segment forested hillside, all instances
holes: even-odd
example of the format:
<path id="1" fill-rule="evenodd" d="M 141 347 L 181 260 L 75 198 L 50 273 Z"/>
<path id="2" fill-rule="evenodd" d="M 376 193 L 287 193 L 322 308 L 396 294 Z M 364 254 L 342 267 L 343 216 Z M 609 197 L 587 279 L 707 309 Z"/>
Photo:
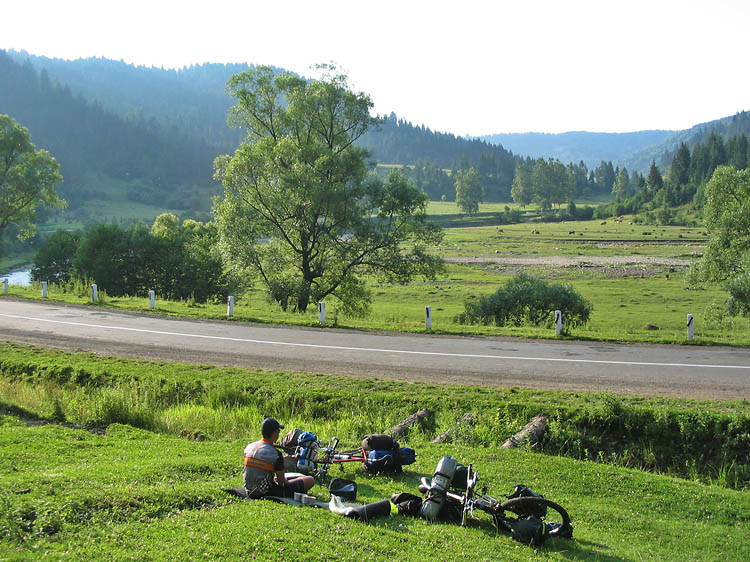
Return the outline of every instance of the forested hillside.
<path id="1" fill-rule="evenodd" d="M 87 200 L 112 197 L 107 185 L 114 181 L 127 190 L 126 199 L 183 209 L 203 204 L 187 196 L 190 187 L 213 185 L 211 161 L 217 152 L 206 143 L 190 137 L 177 128 L 161 126 L 157 120 L 141 114 L 126 119 L 87 99 L 53 77 L 45 70 L 38 71 L 29 62 L 20 64 L 0 50 L 0 113 L 7 114 L 29 129 L 32 139 L 38 148 L 46 148 L 60 162 L 65 181 L 58 189 L 73 211 Z"/>
<path id="2" fill-rule="evenodd" d="M 233 152 L 244 133 L 226 125 L 227 112 L 234 100 L 224 92 L 226 81 L 234 74 L 249 69 L 248 64 L 201 64 L 177 70 L 137 67 L 123 62 L 97 58 L 68 61 L 13 52 L 1 54 L 8 82 L 16 84 L 0 98 L 0 112 L 7 112 L 28 127 L 39 145 L 49 149 L 63 165 L 66 183 L 61 191 L 74 202 L 97 195 L 81 187 L 86 172 L 94 170 L 130 182 L 141 181 L 129 189 L 131 200 L 160 204 L 173 202 L 172 208 L 184 208 L 183 195 L 171 196 L 182 184 L 202 185 L 211 184 L 212 160 L 216 154 Z M 481 171 L 487 200 L 509 200 L 514 170 L 520 159 L 502 147 L 479 140 L 469 140 L 414 125 L 392 114 L 358 141 L 371 151 L 373 162 L 415 166 L 426 171 L 417 175 L 420 185 L 432 198 L 453 197 L 453 183 L 447 170 L 474 167 Z M 66 115 L 67 131 L 76 131 L 77 142 L 64 147 L 56 140 L 65 135 L 54 124 L 57 114 Z M 99 121 L 115 123 L 99 128 L 109 131 L 105 140 L 91 134 L 82 127 L 95 128 Z M 128 146 L 141 134 L 149 136 L 139 147 L 145 154 L 134 153 Z M 108 158 L 99 158 L 87 143 L 108 154 Z M 76 115 L 85 115 L 83 122 L 68 123 Z M 43 97 L 35 90 L 53 91 L 51 96 Z M 75 113 L 67 108 L 72 104 L 80 105 Z M 120 141 L 127 143 L 122 151 L 116 148 Z M 138 161 L 138 170 L 126 163 Z M 49 118 L 40 123 L 42 113 Z M 166 146 L 153 147 L 160 141 Z M 180 160 L 190 164 L 180 167 Z M 172 162 L 178 170 L 169 169 Z"/>
<path id="3" fill-rule="evenodd" d="M 35 56 L 11 51 L 10 56 L 20 63 L 27 62 L 39 71 L 43 69 L 58 82 L 68 85 L 71 89 L 125 119 L 155 119 L 159 126 L 167 129 L 175 128 L 191 138 L 199 140 L 223 153 L 233 150 L 242 139 L 242 132 L 226 126 L 227 111 L 234 101 L 225 91 L 226 82 L 232 75 L 250 69 L 249 64 L 202 64 L 175 70 L 131 65 L 124 62 L 101 58 L 66 60 Z"/>
<path id="4" fill-rule="evenodd" d="M 661 169 L 668 167 L 682 142 L 689 148 L 707 140 L 712 133 L 716 133 L 725 141 L 734 136 L 741 135 L 750 136 L 750 114 L 745 110 L 735 115 L 696 125 L 686 130 L 673 132 L 659 143 L 636 152 L 621 163 L 632 170 L 646 170 L 653 160 Z"/>

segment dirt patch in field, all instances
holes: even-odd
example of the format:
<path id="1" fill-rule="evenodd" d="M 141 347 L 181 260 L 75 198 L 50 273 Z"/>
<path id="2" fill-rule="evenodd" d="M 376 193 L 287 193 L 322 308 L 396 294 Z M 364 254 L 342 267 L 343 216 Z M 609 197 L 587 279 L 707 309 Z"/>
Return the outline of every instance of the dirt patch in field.
<path id="1" fill-rule="evenodd" d="M 541 277 L 547 279 L 570 278 L 572 272 L 579 271 L 583 276 L 585 271 L 593 272 L 597 278 L 612 279 L 630 277 L 646 277 L 669 274 L 683 271 L 689 267 L 690 260 L 673 259 L 648 256 L 614 256 L 610 257 L 578 256 L 507 257 L 457 257 L 445 258 L 446 262 L 451 263 L 489 267 L 502 274 L 513 275 L 528 269 L 542 270 Z M 534 275 L 541 275 L 535 271 Z"/>
<path id="2" fill-rule="evenodd" d="M 491 256 L 489 257 L 449 257 L 444 259 L 447 263 L 470 264 L 494 264 L 517 265 L 563 267 L 600 267 L 634 265 L 688 267 L 692 260 L 663 258 L 650 256 L 610 256 L 606 257 L 596 256 L 550 256 L 528 257 L 515 257 Z"/>

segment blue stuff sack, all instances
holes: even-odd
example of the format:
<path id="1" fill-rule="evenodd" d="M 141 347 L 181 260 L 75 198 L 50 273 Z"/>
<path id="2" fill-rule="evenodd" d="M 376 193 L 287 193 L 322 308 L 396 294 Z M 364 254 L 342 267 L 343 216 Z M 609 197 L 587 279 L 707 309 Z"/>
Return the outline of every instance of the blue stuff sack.
<path id="1" fill-rule="evenodd" d="M 368 452 L 367 459 L 364 463 L 364 468 L 367 473 L 375 474 L 389 472 L 400 472 L 400 466 L 394 458 L 392 451 L 376 449 Z"/>
<path id="2" fill-rule="evenodd" d="M 407 447 L 401 447 L 399 451 L 400 451 L 400 465 L 408 465 L 413 464 L 416 460 L 416 453 L 414 449 Z"/>

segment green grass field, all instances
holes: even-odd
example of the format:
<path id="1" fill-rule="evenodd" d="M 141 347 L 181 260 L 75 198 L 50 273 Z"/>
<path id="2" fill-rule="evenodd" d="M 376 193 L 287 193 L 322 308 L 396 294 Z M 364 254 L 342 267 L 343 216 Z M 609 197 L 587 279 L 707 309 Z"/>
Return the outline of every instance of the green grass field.
<path id="1" fill-rule="evenodd" d="M 603 268 L 524 266 L 523 270 L 552 282 L 569 283 L 595 306 L 588 325 L 570 330 L 569 338 L 627 342 L 688 343 L 685 324 L 688 313 L 695 315 L 695 344 L 750 345 L 750 318 L 725 316 L 721 305 L 727 294 L 715 286 L 693 291 L 685 287 L 682 273 L 669 273 L 668 266 L 649 266 L 649 272 L 642 276 L 643 267 L 622 265 Z M 373 299 L 372 313 L 364 318 L 348 318 L 338 314 L 335 302 L 327 306 L 327 324 L 345 328 L 425 332 L 425 306 L 431 306 L 434 333 L 509 336 L 537 338 L 555 337 L 550 315 L 550 325 L 545 327 L 522 326 L 518 327 L 471 326 L 456 323 L 453 318 L 462 311 L 464 301 L 493 293 L 521 267 L 505 264 L 480 263 L 474 265 L 450 264 L 446 277 L 435 282 L 416 282 L 403 286 L 370 282 Z M 305 314 L 281 311 L 278 306 L 267 301 L 264 291 L 257 288 L 237 297 L 233 321 L 243 321 L 318 326 L 317 310 L 313 307 Z M 226 318 L 226 303 L 202 304 L 163 301 L 158 298 L 153 313 L 196 318 Z M 111 298 L 101 294 L 101 306 L 152 314 L 146 298 Z M 64 292 L 59 287 L 49 286 L 48 300 L 91 305 L 88 291 L 81 286 L 75 291 Z M 8 295 L 36 299 L 41 297 L 40 286 L 11 287 Z"/>
<path id="2" fill-rule="evenodd" d="M 695 344 L 750 345 L 750 318 L 728 317 L 722 310 L 728 294 L 715 284 L 691 291 L 683 282 L 687 265 L 702 253 L 706 238 L 704 229 L 691 227 L 635 225 L 629 216 L 620 220 L 494 225 L 494 218 L 506 205 L 485 203 L 477 216 L 458 215 L 455 203 L 430 203 L 431 217 L 445 222 L 445 240 L 433 251 L 448 260 L 447 274 L 432 283 L 417 279 L 405 286 L 378 283 L 374 278 L 368 282 L 373 298 L 371 314 L 363 318 L 347 318 L 338 313 L 335 301 L 327 303 L 329 325 L 359 329 L 425 331 L 425 306 L 432 306 L 434 331 L 438 333 L 479 334 L 540 338 L 554 336 L 551 311 L 549 326 L 496 327 L 459 325 L 453 318 L 463 310 L 465 301 L 492 293 L 520 270 L 551 282 L 569 283 L 595 306 L 588 325 L 571 330 L 569 337 L 605 341 L 687 343 L 686 315 L 695 316 Z M 317 325 L 317 312 L 313 306 L 307 314 L 285 313 L 275 304 L 268 302 L 260 286 L 236 296 L 235 320 L 306 325 Z M 198 305 L 157 300 L 157 313 L 191 317 L 222 318 L 226 316 L 225 303 Z M 148 312 L 147 298 L 108 298 L 103 294 L 103 306 Z M 88 303 L 88 290 L 66 292 L 50 286 L 49 299 Z M 11 288 L 10 294 L 27 298 L 40 298 L 40 287 Z"/>
<path id="3" fill-rule="evenodd" d="M 718 486 L 723 480 L 689 473 L 678 477 L 632 469 L 608 457 L 577 459 L 548 452 L 557 443 L 584 439 L 584 434 L 573 435 L 573 426 L 588 419 L 599 438 L 616 431 L 617 420 L 632 425 L 640 415 L 649 417 L 650 443 L 640 449 L 642 461 L 683 439 L 716 439 L 689 428 L 729 422 L 726 435 L 750 424 L 750 403 L 635 398 L 592 394 L 434 386 L 358 379 L 147 362 L 53 352 L 5 344 L 0 351 L 0 559 L 171 560 L 178 559 L 339 560 L 717 560 L 745 560 L 749 548 L 750 496 L 747 491 Z M 367 476 L 356 464 L 331 474 L 357 480 L 360 503 L 369 503 L 403 491 L 415 493 L 420 475 L 431 475 L 439 458 L 447 453 L 474 465 L 491 494 L 499 497 L 520 482 L 567 508 L 574 522 L 574 540 L 555 539 L 536 550 L 495 533 L 488 516 L 478 512 L 467 528 L 397 515 L 364 524 L 325 511 L 236 499 L 221 489 L 241 485 L 241 457 L 244 444 L 255 439 L 261 418 L 273 414 L 288 426 L 313 430 L 325 441 L 334 434 L 353 447 L 365 433 L 385 430 L 422 405 L 436 410 L 434 421 L 401 441 L 417 450 L 417 462 L 395 477 Z M 549 412 L 553 419 L 545 453 L 500 449 L 498 445 L 540 410 Z M 454 445 L 431 445 L 429 439 L 454 423 L 468 408 L 480 415 L 476 427 L 460 433 Z M 320 481 L 311 491 L 326 501 L 325 483 Z M 684 428 L 675 434 L 663 423 L 672 418 Z M 628 442 L 633 456 L 638 445 L 635 433 Z M 685 451 L 700 449 L 685 440 Z"/>

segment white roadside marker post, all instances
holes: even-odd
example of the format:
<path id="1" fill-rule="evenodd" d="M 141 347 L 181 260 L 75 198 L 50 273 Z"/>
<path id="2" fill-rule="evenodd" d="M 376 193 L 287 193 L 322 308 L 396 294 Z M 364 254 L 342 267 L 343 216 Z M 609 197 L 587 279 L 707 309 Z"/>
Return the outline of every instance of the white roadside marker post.
<path id="1" fill-rule="evenodd" d="M 98 302 L 98 289 L 97 284 L 92 284 L 91 287 L 91 298 L 94 303 Z"/>
<path id="2" fill-rule="evenodd" d="M 319 324 L 325 324 L 326 322 L 326 307 L 325 302 L 321 301 L 319 303 L 318 301 Z"/>
<path id="3" fill-rule="evenodd" d="M 47 298 L 48 296 L 48 282 L 46 281 L 42 281 L 42 298 Z"/>
<path id="4" fill-rule="evenodd" d="M 154 309 L 155 307 L 155 291 L 153 290 L 149 290 L 149 305 L 150 309 Z"/>
<path id="5" fill-rule="evenodd" d="M 556 310 L 555 313 L 555 332 L 557 336 L 560 336 L 562 332 L 562 315 L 560 310 Z"/>
<path id="6" fill-rule="evenodd" d="M 425 322 L 426 330 L 432 330 L 432 322 L 431 305 L 430 307 L 429 305 L 425 307 Z"/>
<path id="7" fill-rule="evenodd" d="M 234 310 L 235 298 L 234 296 L 228 296 L 227 307 L 227 316 L 229 317 L 233 317 Z"/>
<path id="8" fill-rule="evenodd" d="M 694 318 L 692 314 L 688 314 L 687 317 L 687 324 L 688 340 L 693 340 L 694 338 L 694 325 L 693 318 Z"/>

